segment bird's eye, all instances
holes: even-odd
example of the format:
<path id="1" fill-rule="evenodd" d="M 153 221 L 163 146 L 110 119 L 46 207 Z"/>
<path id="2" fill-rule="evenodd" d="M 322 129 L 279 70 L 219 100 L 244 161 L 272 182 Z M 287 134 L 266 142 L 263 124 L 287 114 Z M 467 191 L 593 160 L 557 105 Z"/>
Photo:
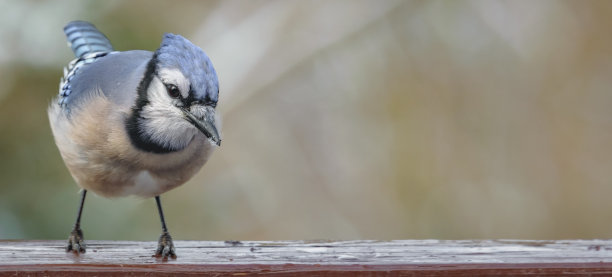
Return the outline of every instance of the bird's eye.
<path id="1" fill-rule="evenodd" d="M 167 84 L 169 85 L 166 85 L 167 92 L 170 97 L 175 98 L 179 98 L 180 94 L 179 88 L 172 84 Z"/>

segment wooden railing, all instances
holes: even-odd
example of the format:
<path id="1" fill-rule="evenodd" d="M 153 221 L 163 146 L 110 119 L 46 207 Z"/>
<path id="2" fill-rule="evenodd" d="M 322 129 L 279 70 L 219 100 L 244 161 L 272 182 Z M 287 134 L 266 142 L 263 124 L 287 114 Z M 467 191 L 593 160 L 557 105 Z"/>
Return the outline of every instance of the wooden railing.
<path id="1" fill-rule="evenodd" d="M 182 275 L 221 276 L 267 275 L 282 276 L 454 276 L 529 275 L 533 276 L 582 275 L 612 275 L 612 240 L 527 241 L 521 240 L 478 240 L 472 241 L 402 240 L 398 241 L 242 241 L 175 241 L 178 258 L 166 260 L 152 257 L 156 242 L 108 241 L 88 241 L 86 253 L 78 255 L 64 252 L 64 241 L 0 241 L 0 276 L 78 276 L 82 275 L 101 276 L 178 276 Z"/>

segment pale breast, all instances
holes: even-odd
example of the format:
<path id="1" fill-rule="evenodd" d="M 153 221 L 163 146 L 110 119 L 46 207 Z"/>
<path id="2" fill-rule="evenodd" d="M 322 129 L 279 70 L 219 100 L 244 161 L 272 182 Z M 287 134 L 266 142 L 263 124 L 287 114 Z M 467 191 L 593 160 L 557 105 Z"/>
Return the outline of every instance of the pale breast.
<path id="1" fill-rule="evenodd" d="M 83 188 L 105 197 L 115 197 L 133 195 L 144 197 L 151 197 L 159 195 L 188 181 L 206 162 L 214 147 L 203 135 L 198 134 L 185 149 L 167 154 L 158 154 L 140 151 L 132 146 L 126 133 L 123 124 L 129 110 L 121 111 L 111 110 L 110 102 L 102 95 L 89 100 L 87 105 L 82 108 L 88 112 L 72 111 L 72 115 L 69 120 L 55 103 L 49 109 L 49 115 L 51 126 L 57 146 L 70 172 L 78 184 Z"/>

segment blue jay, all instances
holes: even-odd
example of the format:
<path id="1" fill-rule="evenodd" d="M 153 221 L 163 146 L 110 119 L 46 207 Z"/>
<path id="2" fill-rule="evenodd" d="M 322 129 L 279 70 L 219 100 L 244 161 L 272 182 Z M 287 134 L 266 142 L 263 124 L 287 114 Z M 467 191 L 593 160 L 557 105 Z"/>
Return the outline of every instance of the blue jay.
<path id="1" fill-rule="evenodd" d="M 201 168 L 221 141 L 217 125 L 218 119 L 215 110 L 218 99 L 219 88 L 217 74 L 208 56 L 200 49 L 182 36 L 168 33 L 164 35 L 160 47 L 154 52 L 139 50 L 116 52 L 107 38 L 92 24 L 82 21 L 72 21 L 63 28 L 69 44 L 76 57 L 64 70 L 64 75 L 60 82 L 60 93 L 47 110 L 56 145 L 69 171 L 82 190 L 76 221 L 68 240 L 67 251 L 86 252 L 80 220 L 87 190 L 105 197 L 116 197 L 132 195 L 143 197 L 155 197 L 162 227 L 162 232 L 155 255 L 165 258 L 176 257 L 174 244 L 166 226 L 160 200 L 161 194 L 185 183 Z"/>

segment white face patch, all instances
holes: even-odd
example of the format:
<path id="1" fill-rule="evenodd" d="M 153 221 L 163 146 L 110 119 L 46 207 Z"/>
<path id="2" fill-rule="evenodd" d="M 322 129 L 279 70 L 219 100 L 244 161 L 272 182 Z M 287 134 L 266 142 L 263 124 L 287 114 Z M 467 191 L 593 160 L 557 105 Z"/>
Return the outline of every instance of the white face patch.
<path id="1" fill-rule="evenodd" d="M 199 130 L 186 120 L 182 110 L 176 106 L 179 100 L 171 98 L 167 93 L 165 86 L 159 78 L 153 78 L 147 91 L 149 103 L 142 108 L 140 115 L 144 120 L 141 121 L 141 132 L 143 132 L 155 143 L 171 149 L 178 150 L 185 148 L 193 139 Z"/>
<path id="2" fill-rule="evenodd" d="M 158 75 L 161 80 L 165 84 L 171 84 L 177 86 L 179 89 L 183 98 L 187 98 L 189 93 L 190 87 L 190 81 L 184 76 L 180 70 L 172 68 L 163 68 L 158 70 Z"/>

